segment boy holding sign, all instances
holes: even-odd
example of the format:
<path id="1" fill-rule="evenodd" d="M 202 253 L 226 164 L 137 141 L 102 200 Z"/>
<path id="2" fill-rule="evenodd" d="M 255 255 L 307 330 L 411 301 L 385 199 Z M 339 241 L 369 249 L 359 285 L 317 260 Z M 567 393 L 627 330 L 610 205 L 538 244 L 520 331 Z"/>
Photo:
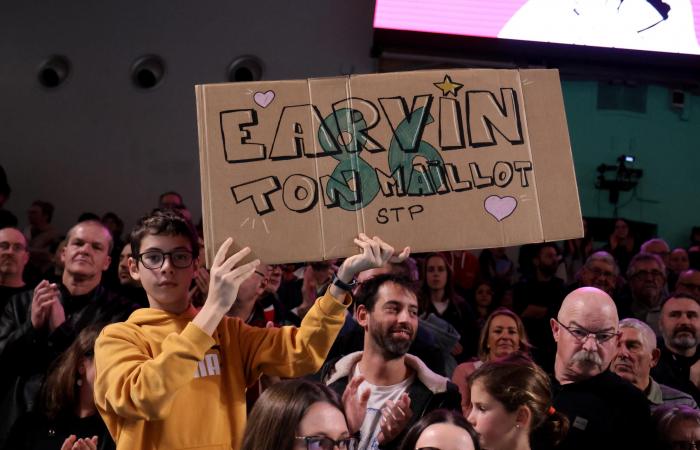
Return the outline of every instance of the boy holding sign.
<path id="1" fill-rule="evenodd" d="M 244 430 L 246 413 L 245 391 L 262 373 L 284 377 L 298 377 L 318 370 L 344 321 L 346 309 L 350 303 L 349 284 L 356 274 L 367 269 L 381 266 L 388 261 L 405 259 L 409 252 L 408 248 L 395 258 L 393 248 L 379 239 L 362 235 L 354 241 L 363 251 L 344 262 L 326 294 L 317 300 L 299 327 L 255 328 L 225 315 L 234 302 L 241 283 L 254 273 L 260 261 L 238 264 L 251 250 L 246 247 L 227 259 L 226 254 L 232 244 L 230 237 L 223 243 L 213 260 L 208 298 L 198 313 L 188 300 L 188 290 L 197 266 L 198 254 L 197 236 L 190 223 L 175 213 L 158 211 L 140 221 L 131 235 L 133 257 L 128 261 L 131 276 L 141 281 L 148 296 L 150 307 L 138 310 L 125 322 L 108 326 L 97 340 L 95 351 L 95 402 L 119 449 L 150 448 L 238 448 Z"/>

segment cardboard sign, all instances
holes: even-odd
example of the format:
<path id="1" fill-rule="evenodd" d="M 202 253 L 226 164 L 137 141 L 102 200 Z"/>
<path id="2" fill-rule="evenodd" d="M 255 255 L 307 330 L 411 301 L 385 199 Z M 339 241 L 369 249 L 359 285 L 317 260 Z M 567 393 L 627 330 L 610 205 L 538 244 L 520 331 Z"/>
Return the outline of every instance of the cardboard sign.
<path id="1" fill-rule="evenodd" d="M 226 237 L 233 236 L 236 248 L 251 246 L 257 258 L 269 263 L 313 261 L 356 254 L 353 238 L 360 232 L 379 236 L 398 248 L 409 244 L 414 252 L 495 247 L 582 237 L 581 215 L 558 73 L 553 70 L 496 70 L 462 69 L 378 74 L 304 80 L 206 85 L 196 86 L 205 238 L 208 263 Z"/>

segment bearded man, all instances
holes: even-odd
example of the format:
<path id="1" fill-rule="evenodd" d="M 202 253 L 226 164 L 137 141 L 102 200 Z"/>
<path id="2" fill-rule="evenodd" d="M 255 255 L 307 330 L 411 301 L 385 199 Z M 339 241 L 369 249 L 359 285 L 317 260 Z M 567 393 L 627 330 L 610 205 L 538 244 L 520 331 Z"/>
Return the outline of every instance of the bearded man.
<path id="1" fill-rule="evenodd" d="M 461 399 L 457 387 L 446 378 L 433 372 L 418 358 L 407 353 L 415 337 L 418 324 L 418 300 L 411 280 L 391 274 L 383 274 L 364 282 L 356 296 L 356 320 L 365 330 L 363 350 L 348 355 L 329 365 L 325 370 L 325 382 L 342 396 L 350 432 L 360 432 L 360 449 L 397 449 L 406 430 L 422 416 L 435 409 L 444 408 L 460 411 Z"/>

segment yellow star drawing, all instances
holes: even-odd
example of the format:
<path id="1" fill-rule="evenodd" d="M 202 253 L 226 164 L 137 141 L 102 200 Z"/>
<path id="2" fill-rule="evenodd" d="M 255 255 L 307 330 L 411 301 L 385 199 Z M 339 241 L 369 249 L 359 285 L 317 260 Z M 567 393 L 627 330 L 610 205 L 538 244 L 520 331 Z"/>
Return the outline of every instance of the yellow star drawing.
<path id="1" fill-rule="evenodd" d="M 449 75 L 445 75 L 445 77 L 443 81 L 439 83 L 433 83 L 437 88 L 443 91 L 443 95 L 446 96 L 451 93 L 456 97 L 457 95 L 457 91 L 463 87 L 463 84 L 455 83 L 450 79 Z"/>

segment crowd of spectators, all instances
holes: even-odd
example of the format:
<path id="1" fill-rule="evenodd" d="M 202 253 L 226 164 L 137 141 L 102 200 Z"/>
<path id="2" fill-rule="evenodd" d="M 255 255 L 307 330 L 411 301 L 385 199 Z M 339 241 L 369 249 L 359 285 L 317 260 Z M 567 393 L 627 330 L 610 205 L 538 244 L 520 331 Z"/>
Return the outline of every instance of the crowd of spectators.
<path id="1" fill-rule="evenodd" d="M 52 225 L 53 204 L 40 200 L 29 205 L 26 230 L 17 228 L 16 216 L 1 208 L 0 242 L 0 448 L 49 449 L 141 448 L 147 442 L 179 449 L 224 442 L 247 449 L 487 448 L 491 449 L 694 448 L 700 445 L 700 267 L 695 266 L 700 242 L 673 249 L 660 237 L 638 243 L 625 220 L 617 220 L 607 242 L 595 242 L 589 237 L 563 242 L 526 245 L 517 252 L 501 248 L 408 255 L 378 238 L 357 237 L 358 255 L 346 259 L 275 265 L 257 261 L 239 264 L 244 254 L 225 259 L 225 250 L 208 270 L 200 257 L 204 244 L 180 195 L 171 191 L 161 195 L 155 209 L 126 236 L 127 227 L 116 213 L 83 214 L 65 234 Z M 194 383 L 211 376 L 226 378 L 216 386 L 228 396 L 220 398 Z M 219 442 L 189 436 L 210 427 L 219 426 Z M 188 285 L 177 300 L 162 294 L 181 280 Z M 218 404 L 199 405 L 210 394 Z"/>

